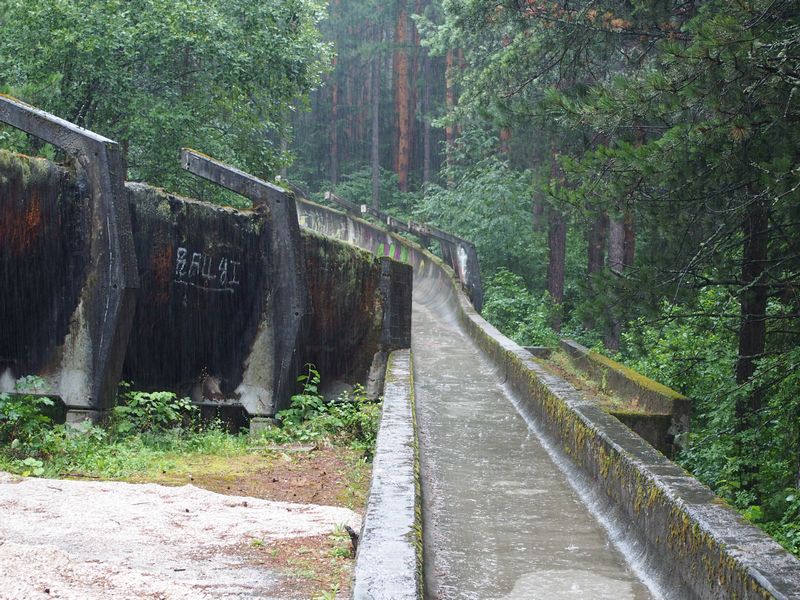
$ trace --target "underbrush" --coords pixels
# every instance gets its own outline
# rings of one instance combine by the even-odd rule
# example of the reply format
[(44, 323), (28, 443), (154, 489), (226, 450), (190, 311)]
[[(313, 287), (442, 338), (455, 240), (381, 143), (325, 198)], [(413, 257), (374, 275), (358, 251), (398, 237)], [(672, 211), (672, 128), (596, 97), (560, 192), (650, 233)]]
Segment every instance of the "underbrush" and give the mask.
[(56, 425), (49, 414), (54, 404), (50, 399), (31, 392), (39, 382), (31, 378), (21, 379), (17, 394), (0, 393), (0, 469), (28, 476), (61, 477), (65, 476), (122, 479), (149, 473), (168, 472), (189, 455), (237, 456), (261, 452), (265, 446), (307, 444), (350, 447), (369, 460), (373, 456), (380, 406), (367, 401), (362, 388), (357, 386), (352, 394), (344, 394), (334, 402), (326, 402), (318, 392), (319, 374), (309, 365), (307, 374), (302, 376), (303, 393), (293, 397), (290, 407), (277, 415), (278, 424), (253, 435), (228, 433), (219, 421), (203, 422), (188, 398), (179, 398), (171, 392), (137, 392), (126, 386), (120, 389), (119, 402), (104, 425)]

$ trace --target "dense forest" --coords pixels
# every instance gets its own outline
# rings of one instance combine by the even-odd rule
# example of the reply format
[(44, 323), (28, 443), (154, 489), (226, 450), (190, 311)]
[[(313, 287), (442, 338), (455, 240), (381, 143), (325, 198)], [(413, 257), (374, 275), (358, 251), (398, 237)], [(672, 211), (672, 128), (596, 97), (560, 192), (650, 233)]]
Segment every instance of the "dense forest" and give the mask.
[[(396, 0), (392, 2), (279, 0), (267, 3), (131, 0), (28, 2), (0, 0), (0, 89), (123, 142), (130, 177), (201, 196), (203, 191), (180, 173), (175, 155), (179, 146), (195, 146), (266, 178), (282, 173), (316, 195), (330, 189), (344, 198), (431, 223), (475, 242), (487, 291), (484, 315), (510, 337), (524, 344), (552, 344), (560, 336), (575, 338), (680, 391), (694, 400), (693, 430), (677, 460), (795, 553), (800, 551), (800, 131), (800, 5), (792, 0), (604, 0), (576, 3), (560, 0)], [(0, 128), (0, 143), (30, 151), (30, 140)]]

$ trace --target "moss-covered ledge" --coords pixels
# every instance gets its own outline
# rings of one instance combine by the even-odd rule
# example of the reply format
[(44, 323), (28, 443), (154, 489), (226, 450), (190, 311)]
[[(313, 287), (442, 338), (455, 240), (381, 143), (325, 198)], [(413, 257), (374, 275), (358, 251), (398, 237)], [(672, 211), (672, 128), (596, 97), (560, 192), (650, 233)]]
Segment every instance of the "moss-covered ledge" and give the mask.
[(626, 366), (568, 339), (561, 339), (560, 346), (570, 358), (573, 365), (600, 383), (603, 391), (611, 391), (623, 399), (631, 402), (643, 410), (653, 414), (668, 414), (672, 416), (672, 434), (676, 436), (689, 430), (691, 401), (676, 391), (640, 374)]
[(413, 364), (410, 349), (391, 352), (387, 365), (383, 407), (374, 460), (370, 491), (357, 554), (352, 599), (357, 600), (417, 600), (423, 597), (420, 484), (414, 401)]

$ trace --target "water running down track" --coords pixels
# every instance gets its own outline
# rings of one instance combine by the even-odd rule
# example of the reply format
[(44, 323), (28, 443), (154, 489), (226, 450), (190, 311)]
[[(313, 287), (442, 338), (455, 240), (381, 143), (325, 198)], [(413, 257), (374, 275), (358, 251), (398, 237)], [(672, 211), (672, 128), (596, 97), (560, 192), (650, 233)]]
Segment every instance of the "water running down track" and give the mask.
[(489, 360), (460, 327), (454, 313), (452, 288), (444, 282), (415, 278), (412, 343), (422, 479), (424, 552), (426, 591), (428, 598), (505, 599), (605, 598), (638, 600), (657, 597), (637, 575), (569, 482), (564, 472), (554, 463), (536, 433), (516, 409), (512, 396)]

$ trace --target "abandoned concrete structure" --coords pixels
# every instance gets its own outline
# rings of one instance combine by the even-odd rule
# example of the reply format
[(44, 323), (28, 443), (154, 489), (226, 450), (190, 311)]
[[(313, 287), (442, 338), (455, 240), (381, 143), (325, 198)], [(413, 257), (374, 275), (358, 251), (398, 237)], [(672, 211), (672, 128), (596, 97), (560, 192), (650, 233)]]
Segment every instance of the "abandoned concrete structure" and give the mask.
[(244, 411), (247, 417), (267, 417), (284, 407), (295, 388), (295, 378), (307, 361), (315, 364), (329, 380), (365, 381), (371, 370), (379, 388), (388, 351), (409, 346), (412, 267), (309, 231), (300, 232), (293, 194), (189, 150), (182, 157), (184, 168), (253, 200), (253, 210), (235, 210), (176, 196), (142, 184), (121, 182), (117, 144), (6, 97), (0, 99), (0, 119), (63, 148), (76, 159), (73, 170), (39, 159), (3, 153), (0, 158), (0, 282), (15, 293), (1, 295), (0, 312), (6, 325), (0, 331), (0, 389), (10, 390), (18, 376), (36, 374), (46, 382), (38, 391), (63, 399), (70, 419), (95, 418), (110, 407), (118, 381), (124, 377), (143, 389), (163, 389), (191, 395), (198, 405)]

